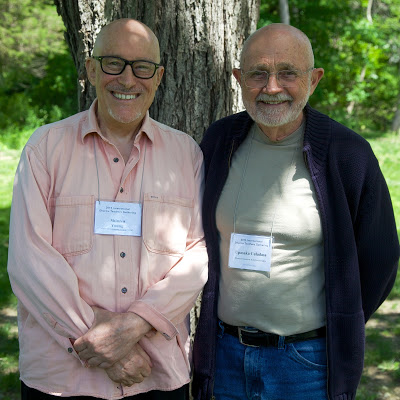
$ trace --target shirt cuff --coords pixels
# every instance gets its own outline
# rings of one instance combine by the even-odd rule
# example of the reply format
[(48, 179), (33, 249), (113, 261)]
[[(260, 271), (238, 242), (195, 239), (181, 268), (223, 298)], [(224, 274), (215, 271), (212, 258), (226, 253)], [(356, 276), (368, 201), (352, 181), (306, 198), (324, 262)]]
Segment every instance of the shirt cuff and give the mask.
[(150, 324), (168, 340), (171, 340), (177, 336), (179, 332), (175, 326), (161, 313), (151, 306), (146, 303), (142, 301), (137, 301), (127, 310), (134, 313), (138, 315), (144, 319)]

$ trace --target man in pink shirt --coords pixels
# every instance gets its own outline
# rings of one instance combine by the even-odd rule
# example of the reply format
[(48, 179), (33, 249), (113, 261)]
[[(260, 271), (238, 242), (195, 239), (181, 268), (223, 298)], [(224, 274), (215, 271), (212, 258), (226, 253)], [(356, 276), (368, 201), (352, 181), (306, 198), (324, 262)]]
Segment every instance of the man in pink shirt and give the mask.
[(136, 20), (122, 18), (107, 25), (98, 35), (92, 56), (85, 62), (89, 80), (96, 88), (97, 98), (88, 110), (61, 121), (41, 127), (32, 135), (23, 151), (16, 174), (11, 214), (8, 270), (13, 290), (18, 299), (18, 315), (20, 350), (20, 367), (23, 400), (50, 399), (54, 397), (120, 399), (186, 399), (190, 379), (188, 314), (207, 279), (207, 257), (201, 221), (201, 201), (203, 181), (203, 156), (192, 137), (157, 122), (149, 117), (148, 111), (163, 75), (158, 40), (149, 28)]

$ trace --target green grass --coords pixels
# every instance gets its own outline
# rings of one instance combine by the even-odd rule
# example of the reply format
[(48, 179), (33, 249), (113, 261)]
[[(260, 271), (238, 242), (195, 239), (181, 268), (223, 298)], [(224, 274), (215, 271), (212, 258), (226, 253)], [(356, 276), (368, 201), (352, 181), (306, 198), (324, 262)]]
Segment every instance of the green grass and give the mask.
[[(400, 135), (388, 134), (380, 138), (369, 139), (372, 148), (379, 161), (380, 166), (384, 175), (389, 188), (396, 220), (398, 234), (400, 238)], [(400, 298), (400, 274), (398, 274), (395, 286), (389, 296), (389, 299)]]
[(12, 189), (14, 176), (20, 154), (20, 150), (13, 150), (9, 149), (3, 145), (0, 148), (0, 174), (1, 178), (0, 187), (0, 308), (7, 306), (16, 304), (14, 296), (12, 296), (7, 274), (6, 267), (8, 248), (8, 233), (9, 227), (10, 207), (12, 196)]
[[(17, 166), (20, 150), (11, 149), (17, 141), (13, 138), (6, 144), (0, 142), (0, 291), (0, 400), (19, 400), (18, 359), (18, 346), (15, 317), (4, 315), (1, 311), (7, 308), (15, 311), (16, 301), (12, 294), (6, 270), (8, 243), (8, 235), (9, 217), (14, 173)], [(367, 347), (365, 359), (365, 369), (357, 396), (357, 400), (367, 400), (400, 399), (400, 397), (392, 397), (400, 377), (400, 315), (397, 308), (391, 312), (379, 313), (375, 314), (374, 319), (377, 323), (378, 328), (367, 325)], [(395, 212), (399, 234), (400, 232), (400, 137), (389, 134), (382, 137), (368, 139), (379, 161), (389, 187)], [(389, 297), (392, 301), (400, 303), (400, 276), (398, 276), (395, 285)], [(384, 379), (384, 385), (381, 379), (377, 379), (378, 375)]]
[[(8, 236), (10, 209), (12, 194), (12, 189), (14, 176), (20, 154), (20, 150), (14, 150), (7, 148), (4, 144), (0, 144), (0, 174), (1, 178), (0, 185), (0, 312), (10, 308), (15, 310), (16, 306), (16, 300), (12, 293), (6, 269), (8, 246)], [(0, 399), (5, 400), (15, 400), (19, 398), (18, 348), (18, 340), (16, 330), (16, 318), (2, 313), (0, 315)]]

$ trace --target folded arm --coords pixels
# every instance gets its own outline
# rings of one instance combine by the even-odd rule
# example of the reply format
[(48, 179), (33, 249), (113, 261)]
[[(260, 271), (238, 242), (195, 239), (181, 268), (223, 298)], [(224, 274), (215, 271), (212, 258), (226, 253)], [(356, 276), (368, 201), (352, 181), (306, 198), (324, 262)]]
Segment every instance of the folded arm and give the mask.
[(27, 146), (23, 152), (17, 170), (15, 179), (10, 222), (10, 237), (8, 267), (8, 271), (13, 291), (19, 300), (40, 325), (61, 345), (67, 349), (71, 349), (71, 344), (69, 338), (75, 339), (87, 332), (93, 321), (94, 315), (91, 307), (80, 297), (77, 277), (71, 267), (60, 253), (52, 247), (52, 224), (49, 214), (48, 206), (49, 202), (48, 198), (50, 183), (50, 178), (44, 166), (44, 162)]
[(186, 239), (186, 246), (182, 256), (176, 258), (176, 262), (163, 277), (148, 288), (142, 297), (133, 303), (129, 311), (137, 314), (147, 321), (168, 340), (172, 339), (179, 333), (175, 325), (180, 323), (186, 318), (208, 278), (208, 258), (205, 244), (201, 213), (204, 179), (203, 155), (199, 149), (194, 155), (194, 168), (195, 190), (193, 208), (191, 212), (190, 225)]

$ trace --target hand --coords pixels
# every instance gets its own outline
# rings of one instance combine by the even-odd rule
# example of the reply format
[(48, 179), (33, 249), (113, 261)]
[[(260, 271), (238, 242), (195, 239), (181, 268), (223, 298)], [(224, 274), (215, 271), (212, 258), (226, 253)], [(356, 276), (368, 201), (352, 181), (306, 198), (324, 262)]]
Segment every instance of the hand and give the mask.
[(106, 368), (105, 370), (110, 379), (115, 382), (120, 383), (128, 387), (132, 386), (133, 384), (142, 382), (146, 377), (150, 375), (152, 366), (150, 358), (140, 345), (134, 345), (132, 350), (129, 354), (109, 368)]
[(132, 313), (116, 313), (101, 309), (97, 307), (93, 307), (95, 318), (94, 323), (87, 333), (75, 341), (74, 346), (81, 360), (86, 361), (88, 366), (104, 368), (109, 368), (118, 361), (122, 359), (133, 350), (134, 345), (148, 332), (152, 329), (152, 326), (146, 321), (136, 314)]

